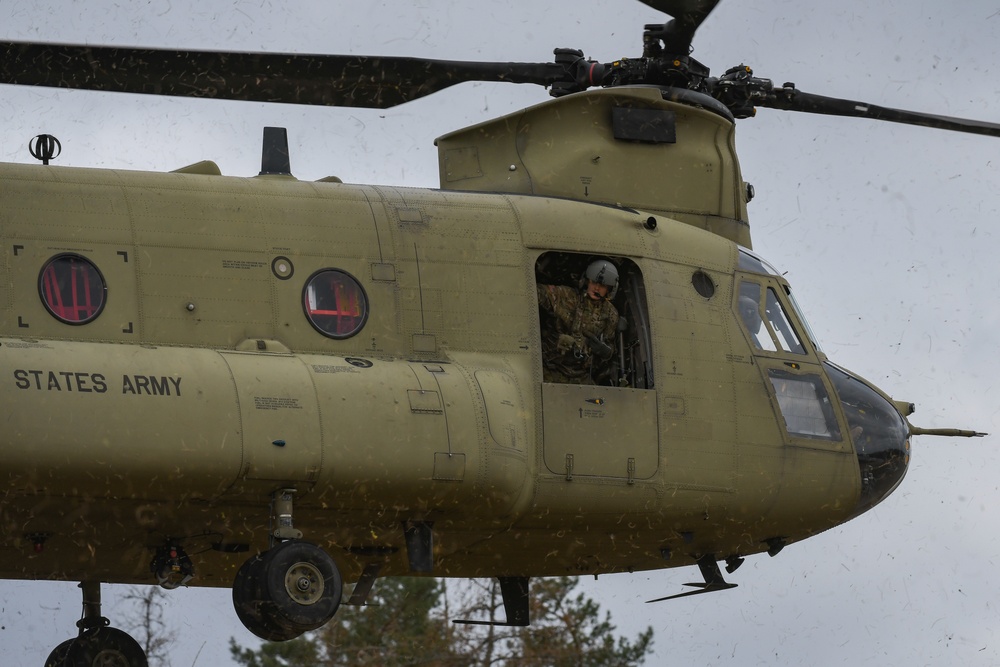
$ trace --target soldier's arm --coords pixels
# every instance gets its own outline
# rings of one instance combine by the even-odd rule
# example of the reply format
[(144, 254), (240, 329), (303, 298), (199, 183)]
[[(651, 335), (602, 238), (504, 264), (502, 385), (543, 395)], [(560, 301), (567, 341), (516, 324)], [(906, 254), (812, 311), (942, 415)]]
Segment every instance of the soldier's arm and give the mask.
[(554, 286), (550, 285), (539, 284), (537, 287), (537, 295), (539, 306), (549, 313), (553, 312)]
[(616, 309), (612, 306), (609, 310), (610, 310), (604, 330), (604, 340), (610, 344), (614, 341), (617, 333), (618, 324), (619, 320), (619, 316)]

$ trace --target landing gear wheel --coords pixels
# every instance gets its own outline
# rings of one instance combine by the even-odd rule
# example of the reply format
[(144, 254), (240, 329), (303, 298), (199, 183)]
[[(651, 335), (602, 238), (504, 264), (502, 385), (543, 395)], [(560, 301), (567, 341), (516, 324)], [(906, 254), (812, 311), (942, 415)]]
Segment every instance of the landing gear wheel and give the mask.
[(286, 641), (301, 635), (304, 630), (296, 630), (285, 627), (275, 622), (267, 612), (268, 606), (262, 595), (261, 585), (263, 578), (265, 553), (248, 559), (240, 568), (234, 581), (233, 590), (233, 603), (237, 615), (245, 627), (256, 636), (267, 641)]
[(68, 654), (76, 638), (72, 638), (63, 642), (53, 649), (44, 663), (45, 667), (63, 667), (71, 664), (67, 662)]
[(340, 573), (331, 557), (321, 548), (311, 543), (298, 540), (288, 540), (267, 552), (248, 559), (238, 571), (233, 586), (233, 600), (236, 613), (247, 629), (260, 638), (270, 641), (285, 641), (322, 626), (332, 618), (340, 604), (343, 587)]
[(268, 611), (271, 618), (283, 626), (297, 628), (303, 632), (321, 627), (333, 617), (340, 604), (343, 588), (340, 573), (331, 557), (321, 548), (311, 543), (299, 540), (288, 540), (266, 553), (264, 566), (263, 593), (270, 603)]
[(137, 642), (126, 633), (115, 628), (102, 627), (90, 631), (86, 631), (77, 637), (62, 643), (53, 650), (46, 662), (46, 667), (148, 667), (147, 659), (143, 650)]

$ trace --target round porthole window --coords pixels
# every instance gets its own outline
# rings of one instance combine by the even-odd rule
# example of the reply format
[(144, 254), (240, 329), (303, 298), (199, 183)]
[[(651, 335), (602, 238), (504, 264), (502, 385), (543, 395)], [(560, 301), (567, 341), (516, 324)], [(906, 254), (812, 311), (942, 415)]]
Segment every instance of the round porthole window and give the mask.
[(694, 272), (692, 279), (692, 285), (699, 295), (707, 299), (711, 298), (714, 294), (716, 288), (714, 282), (708, 274), (700, 270)]
[(368, 313), (367, 297), (362, 287), (355, 278), (346, 272), (334, 269), (324, 269), (313, 274), (306, 283), (303, 295), (305, 313), (312, 326), (323, 335), (337, 339), (349, 338), (362, 329), (367, 319)]
[(49, 313), (62, 322), (75, 325), (85, 324), (96, 319), (103, 309), (106, 302), (107, 287), (103, 276), (94, 264), (82, 256), (67, 253), (55, 256), (46, 263), (39, 276), (39, 292), (42, 302)]

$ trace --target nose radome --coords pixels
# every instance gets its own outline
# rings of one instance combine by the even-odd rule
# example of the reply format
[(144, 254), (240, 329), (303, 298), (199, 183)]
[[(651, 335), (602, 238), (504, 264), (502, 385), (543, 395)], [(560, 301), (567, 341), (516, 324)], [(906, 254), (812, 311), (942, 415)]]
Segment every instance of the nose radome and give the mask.
[(910, 452), (909, 429), (904, 418), (893, 403), (865, 382), (832, 364), (826, 363), (828, 374), (837, 392), (847, 420), (851, 439), (858, 459), (861, 479), (861, 495), (851, 518), (870, 509), (887, 497), (901, 482), (907, 470)]

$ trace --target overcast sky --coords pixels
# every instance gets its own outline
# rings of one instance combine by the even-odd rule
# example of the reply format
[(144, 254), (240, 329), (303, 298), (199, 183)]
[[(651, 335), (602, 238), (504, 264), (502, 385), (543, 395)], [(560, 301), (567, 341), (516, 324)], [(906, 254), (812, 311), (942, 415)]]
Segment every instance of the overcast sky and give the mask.
[[(737, 140), (744, 176), (757, 189), (750, 210), (754, 248), (786, 274), (829, 358), (871, 380), (896, 398), (916, 403), (915, 425), (1000, 432), (998, 339), (1000, 284), (1000, 139), (866, 121), (764, 110), (738, 127)], [(778, 557), (754, 556), (730, 578), (739, 589), (648, 606), (643, 600), (680, 591), (682, 582), (697, 580), (696, 568), (604, 577), (584, 585), (629, 635), (653, 625), (657, 664), (988, 665), (1000, 664), (1000, 537), (993, 508), (999, 505), (997, 436), (973, 440), (916, 437), (910, 470), (900, 489), (878, 508), (839, 528), (785, 549)], [(332, 109), (0, 87), (0, 161), (32, 162), (25, 144), (40, 131), (57, 135), (64, 149), (56, 164), (166, 171), (203, 159), (214, 159), (226, 175), (251, 176), (259, 171), (261, 128), (267, 124), (288, 127), (293, 173), (304, 180), (337, 175), (347, 182), (437, 187), (435, 136), (548, 99), (545, 89), (510, 84), (466, 84), (391, 110)], [(491, 3), (438, 0), (251, 2), (5, 0), (0, 6), (0, 39), (233, 50), (405, 55), (446, 59), (548, 61), (554, 47), (575, 47), (602, 61), (641, 54), (641, 27), (665, 18), (639, 2), (495, 0)], [(955, 3), (891, 0), (806, 3), (783, 0), (723, 1), (697, 34), (694, 56), (718, 73), (743, 62), (777, 83), (791, 81), (804, 91), (920, 111), (1000, 122), (1000, 6), (977, 0)], [(25, 656), (17, 664), (41, 664), (52, 647), (72, 635), (81, 608), (75, 584), (0, 583), (0, 656)], [(173, 666), (228, 664), (228, 638), (254, 643), (234, 614), (229, 590), (182, 590), (171, 593), (166, 620), (180, 635)], [(105, 587), (105, 615), (111, 616), (123, 588)]]

